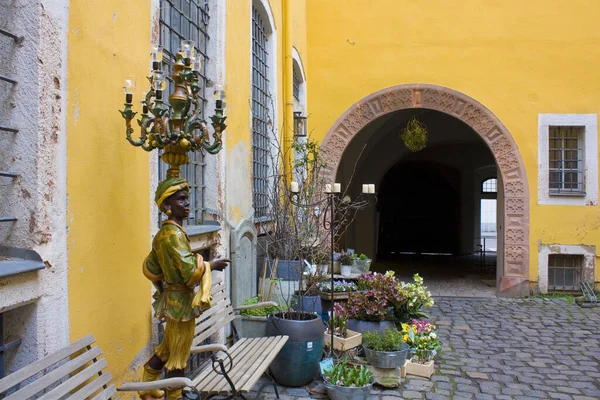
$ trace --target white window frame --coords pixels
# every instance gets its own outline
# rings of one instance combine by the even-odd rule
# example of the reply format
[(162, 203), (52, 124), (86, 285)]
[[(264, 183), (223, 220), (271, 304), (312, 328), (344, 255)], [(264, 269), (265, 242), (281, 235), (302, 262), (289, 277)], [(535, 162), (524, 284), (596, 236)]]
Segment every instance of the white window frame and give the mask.
[[(597, 114), (538, 114), (538, 204), (545, 205), (564, 205), (593, 206), (598, 205), (598, 131)], [(549, 131), (551, 126), (584, 126), (583, 149), (583, 188), (584, 192), (580, 194), (560, 193), (555, 193), (550, 190), (549, 183)]]

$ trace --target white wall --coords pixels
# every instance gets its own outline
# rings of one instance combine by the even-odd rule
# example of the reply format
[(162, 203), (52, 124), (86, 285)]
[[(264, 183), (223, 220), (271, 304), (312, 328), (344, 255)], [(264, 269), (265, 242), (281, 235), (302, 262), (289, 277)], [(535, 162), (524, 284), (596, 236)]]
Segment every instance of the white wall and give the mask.
[(7, 374), (65, 345), (69, 339), (67, 289), (66, 198), (66, 116), (67, 83), (66, 76), (68, 11), (69, 0), (54, 0), (36, 1), (16, 0), (0, 3), (0, 27), (24, 37), (24, 41), (16, 46), (10, 38), (0, 36), (0, 72), (20, 82), (15, 86), (0, 82), (0, 125), (19, 128), (19, 133), (0, 132), (0, 146), (6, 156), (0, 158), (0, 170), (15, 172), (20, 177), (13, 181), (4, 179), (0, 188), (0, 216), (17, 216), (17, 223), (0, 223), (0, 244), (10, 246), (32, 249), (38, 252), (47, 263), (46, 269), (0, 279), (0, 310), (5, 316), (5, 340), (11, 340), (21, 336), (23, 342), (19, 348), (8, 352)]

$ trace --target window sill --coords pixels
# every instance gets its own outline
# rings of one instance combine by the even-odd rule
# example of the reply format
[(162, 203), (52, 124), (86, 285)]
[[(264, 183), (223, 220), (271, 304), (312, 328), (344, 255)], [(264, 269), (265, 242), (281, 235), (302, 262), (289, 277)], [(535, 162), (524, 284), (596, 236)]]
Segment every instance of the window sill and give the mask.
[(187, 233), (189, 237), (207, 234), (220, 231), (222, 227), (218, 221), (206, 221), (200, 225), (186, 226), (185, 228)]
[(33, 250), (0, 246), (0, 254), (3, 258), (7, 258), (6, 260), (2, 259), (0, 262), (0, 278), (33, 271), (44, 269), (45, 265), (38, 253)]
[(553, 191), (549, 192), (549, 196), (556, 197), (585, 197), (587, 193), (583, 192), (551, 192)]

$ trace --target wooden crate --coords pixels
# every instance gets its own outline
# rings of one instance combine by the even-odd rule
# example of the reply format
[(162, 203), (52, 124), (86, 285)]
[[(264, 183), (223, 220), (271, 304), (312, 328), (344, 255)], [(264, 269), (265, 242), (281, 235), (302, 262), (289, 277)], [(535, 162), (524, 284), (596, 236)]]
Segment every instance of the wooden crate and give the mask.
[[(334, 335), (334, 340), (333, 349), (341, 351), (346, 351), (362, 344), (362, 334), (354, 331), (348, 330), (346, 338), (339, 337)], [(331, 340), (331, 334), (326, 332), (324, 334), (324, 342), (325, 346), (330, 346)]]
[(429, 379), (434, 372), (434, 361), (432, 360), (424, 364), (422, 364), (415, 362), (410, 361), (412, 360), (407, 360), (405, 367), (405, 371), (406, 375), (414, 375), (423, 377)]

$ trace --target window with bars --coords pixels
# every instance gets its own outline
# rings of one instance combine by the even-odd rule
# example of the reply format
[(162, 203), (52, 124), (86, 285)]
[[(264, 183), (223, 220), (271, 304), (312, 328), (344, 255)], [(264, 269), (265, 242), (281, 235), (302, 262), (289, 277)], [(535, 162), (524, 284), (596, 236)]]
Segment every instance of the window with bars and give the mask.
[[(200, 101), (203, 111), (207, 103), (206, 94), (206, 85), (207, 81), (206, 70), (208, 33), (209, 11), (208, 4), (203, 0), (161, 0), (159, 25), (160, 31), (160, 43), (163, 47), (163, 71), (170, 75), (172, 65), (175, 61), (175, 54), (179, 51), (181, 40), (193, 40), (195, 44), (195, 53), (203, 55), (202, 69), (199, 73), (200, 77), (199, 82), (203, 87), (199, 93)], [(187, 225), (201, 225), (203, 221), (205, 182), (205, 155), (197, 151), (188, 153), (190, 161), (187, 165), (181, 166), (182, 177), (186, 179), (190, 185), (190, 214), (186, 221)], [(160, 160), (159, 165), (159, 180), (165, 179), (168, 165)], [(166, 93), (172, 93), (173, 83), (169, 75)]]
[(584, 259), (584, 255), (563, 255), (565, 254), (555, 255), (548, 255), (548, 290), (555, 291), (576, 291), (580, 290)]
[(486, 180), (482, 183), (482, 187), (481, 189), (482, 193), (497, 193), (497, 179), (495, 178), (491, 178)]
[(583, 162), (584, 140), (585, 128), (582, 126), (549, 126), (549, 188), (551, 194), (584, 194), (583, 173)]
[(301, 80), (296, 66), (294, 66), (293, 71), (293, 96), (296, 101), (300, 102), (300, 88)]
[(269, 81), (268, 77), (269, 69), (267, 46), (268, 39), (263, 20), (257, 8), (253, 6), (252, 11), (252, 123), (253, 191), (253, 203), (256, 217), (266, 217), (268, 212), (268, 192), (269, 154), (270, 145), (269, 134), (269, 108), (270, 104)]

